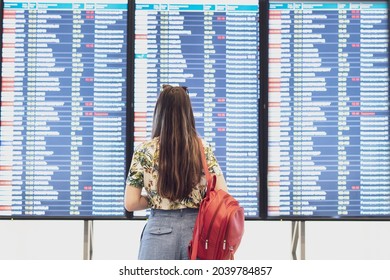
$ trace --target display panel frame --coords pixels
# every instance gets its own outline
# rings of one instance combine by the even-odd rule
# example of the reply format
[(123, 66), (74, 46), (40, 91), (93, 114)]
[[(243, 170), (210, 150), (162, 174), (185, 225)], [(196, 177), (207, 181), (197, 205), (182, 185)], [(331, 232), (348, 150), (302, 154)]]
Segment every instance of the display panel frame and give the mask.
[[(260, 63), (260, 71), (259, 75), (260, 79), (260, 89), (258, 105), (258, 109), (259, 135), (263, 137), (258, 137), (259, 145), (259, 169), (260, 177), (259, 181), (260, 185), (259, 190), (259, 217), (246, 217), (246, 220), (267, 220), (271, 221), (290, 220), (298, 220), (303, 221), (307, 220), (314, 221), (318, 220), (335, 221), (355, 220), (360, 221), (376, 220), (381, 221), (386, 221), (390, 220), (390, 216), (358, 216), (354, 217), (340, 216), (269, 216), (267, 211), (268, 203), (268, 191), (267, 187), (268, 165), (268, 64)], [(126, 132), (127, 130), (126, 157), (126, 178), (130, 163), (133, 150), (133, 143), (134, 123), (133, 125), (134, 107), (134, 69), (134, 19), (135, 5), (134, 1), (128, 1), (128, 21), (127, 44), (128, 51), (127, 68), (127, 110), (126, 115), (127, 121)], [(137, 220), (142, 220), (147, 217), (133, 216), (133, 212), (126, 212), (124, 209), (124, 216), (48, 216), (0, 216), (0, 219), (23, 219), (52, 220), (122, 220), (130, 218)], [(308, 1), (266, 1), (260, 0), (259, 3), (260, 24), (259, 39), (262, 45), (268, 46), (268, 12), (269, 3), (274, 2), (310, 2)], [(260, 61), (268, 61), (268, 49), (260, 46), (259, 53)], [(342, 1), (336, 1), (326, 0), (326, 2), (367, 2), (358, 0)], [(388, 0), (386, 1), (371, 1), (374, 2), (386, 2), (388, 7), (387, 10), (389, 16), (390, 8), (390, 4)], [(0, 14), (3, 15), (3, 5), (0, 8)], [(2, 35), (2, 24), (0, 24), (0, 30)], [(388, 26), (390, 26), (390, 20), (388, 16)], [(390, 40), (388, 40), (389, 50), (390, 46)], [(2, 36), (0, 42), (2, 45)], [(0, 64), (0, 72), (2, 66)], [(313, 0), (312, 2), (319, 2)]]
[[(268, 100), (269, 92), (267, 87), (266, 93), (261, 106), (265, 108), (266, 122), (262, 122), (263, 128), (263, 133), (267, 133), (267, 136), (265, 146), (267, 160), (262, 169), (266, 177), (262, 182), (262, 192), (266, 194), (262, 197), (267, 197), (266, 201), (263, 200), (263, 215), (265, 212), (265, 220), (274, 221), (279, 221), (283, 220), (292, 221), (360, 221), (390, 221), (390, 215), (365, 215), (357, 216), (335, 215), (312, 216), (308, 215), (269, 215), (268, 206), (269, 202), (268, 185), (268, 177), (269, 149), (268, 151), (269, 143), (268, 131), (269, 105)], [(390, 22), (389, 16), (390, 14), (390, 1), (386, 0), (364, 1), (353, 0), (349, 1), (338, 1), (326, 0), (320, 3), (321, 2), (313, 0), (301, 1), (294, 0), (290, 1), (285, 0), (279, 1), (271, 1), (267, 0), (267, 10), (269, 11), (270, 3), (315, 3), (319, 4), (328, 3), (370, 3), (370, 4), (379, 2), (387, 4), (388, 35), (389, 34)], [(389, 38), (387, 42), (388, 43), (387, 54), (390, 62), (390, 51), (389, 53), (390, 42)], [(268, 37), (269, 29), (269, 21), (267, 21), (266, 33)], [(263, 78), (268, 81), (268, 76)], [(388, 77), (388, 89), (390, 84)], [(267, 75), (270, 73), (268, 68)]]
[[(127, 5), (127, 10), (126, 14), (127, 18), (127, 25), (124, 43), (127, 49), (126, 64), (124, 68), (124, 85), (126, 88), (125, 94), (121, 96), (126, 98), (127, 102), (125, 106), (126, 109), (122, 120), (128, 124), (124, 127), (125, 131), (124, 138), (127, 141), (123, 142), (125, 148), (124, 151), (124, 157), (125, 161), (123, 178), (126, 178), (129, 165), (129, 158), (132, 152), (131, 147), (133, 146), (132, 141), (132, 137), (128, 137), (132, 131), (131, 119), (132, 115), (129, 101), (131, 97), (132, 87), (131, 79), (132, 71), (132, 65), (131, 54), (133, 50), (132, 42), (133, 44), (131, 29), (132, 31), (132, 13), (133, 1), (122, 1), (118, 4), (123, 4)], [(48, 215), (0, 215), (0, 220), (85, 220), (83, 221), (92, 220), (125, 220), (132, 217), (131, 213), (125, 211), (124, 207), (121, 215)], [(3, 21), (4, 1), (1, 1), (0, 10), (0, 45), (3, 46)], [(93, 4), (101, 4), (105, 5), (109, 3), (109, 1), (94, 1)], [(72, 0), (64, 0), (56, 3), (74, 3), (79, 2)], [(123, 194), (124, 196), (125, 181), (123, 183)], [(2, 59), (3, 51), (0, 52), (0, 57)], [(2, 70), (2, 62), (0, 65), (0, 73)], [(1, 95), (0, 97), (0, 103), (1, 101)]]
[[(258, 189), (257, 194), (258, 212), (258, 216), (246, 216), (246, 220), (261, 220), (261, 202), (259, 198), (261, 192), (260, 183), (261, 178), (259, 167), (258, 165)], [(134, 219), (145, 219), (148, 214), (142, 214), (135, 212), (133, 216)], [(260, 148), (259, 142), (261, 141), (259, 135), (257, 139), (258, 145), (258, 160), (260, 164), (260, 158), (262, 158), (262, 152)], [(193, 4), (207, 4), (217, 4), (218, 1), (206, 1), (202, 0), (204, 1), (199, 1)], [(176, 3), (186, 5), (189, 1), (182, 2), (184, 1), (169, 1), (163, 4)], [(147, 3), (142, 3), (143, 1), (139, 1), (138, 4), (153, 5), (152, 1), (145, 1)], [(257, 71), (260, 73), (262, 70), (262, 66), (260, 61)], [(259, 40), (262, 35), (259, 28), (257, 31)], [(261, 14), (264, 10), (259, 6), (258, 14)], [(259, 73), (259, 89), (260, 92), (261, 85), (261, 78)], [(259, 51), (258, 56), (261, 61), (261, 51)], [(258, 123), (258, 134), (260, 134), (260, 126)], [(258, 120), (260, 117), (260, 111), (258, 108)], [(262, 1), (257, 1), (258, 6)], [(130, 107), (135, 108), (135, 103)], [(262, 18), (262, 16), (259, 16), (259, 22)], [(259, 98), (257, 101), (257, 107), (259, 102)], [(231, 3), (222, 3), (227, 5)], [(258, 96), (261, 94), (258, 92)], [(137, 3), (135, 1), (135, 6)], [(231, 4), (236, 4), (235, 2)], [(135, 18), (134, 16), (134, 20), (136, 20)], [(191, 86), (190, 91), (191, 93)], [(229, 183), (228, 186), (229, 188)]]

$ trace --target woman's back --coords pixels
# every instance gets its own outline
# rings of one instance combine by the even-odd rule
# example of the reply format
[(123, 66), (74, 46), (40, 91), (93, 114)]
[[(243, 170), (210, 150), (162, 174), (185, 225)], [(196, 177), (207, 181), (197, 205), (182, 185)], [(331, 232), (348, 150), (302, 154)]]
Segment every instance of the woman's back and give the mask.
[[(206, 181), (204, 174), (202, 174), (200, 182), (194, 187), (188, 197), (182, 199), (178, 199), (173, 201), (160, 195), (158, 192), (157, 188), (159, 164), (159, 136), (152, 139), (141, 144), (134, 153), (131, 168), (126, 183), (133, 186), (144, 187), (150, 201), (150, 205), (152, 208), (170, 210), (188, 208), (198, 208), (205, 193)], [(221, 170), (209, 144), (202, 140), (205, 154), (210, 173), (221, 175)]]

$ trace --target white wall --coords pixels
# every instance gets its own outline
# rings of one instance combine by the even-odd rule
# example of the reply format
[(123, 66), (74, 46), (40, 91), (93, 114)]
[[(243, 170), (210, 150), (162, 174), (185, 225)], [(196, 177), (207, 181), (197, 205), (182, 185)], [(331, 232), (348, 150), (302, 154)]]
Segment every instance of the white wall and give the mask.
[[(59, 260), (83, 259), (83, 233), (84, 225), (83, 221), (27, 220), (0, 220), (0, 260), (17, 260), (21, 259), (36, 260), (52, 259)], [(306, 222), (306, 259), (332, 260), (330, 259), (390, 260), (390, 222), (333, 222), (318, 221), (314, 222)], [(287, 260), (291, 259), (290, 249), (291, 245), (291, 221), (247, 221), (245, 225), (245, 234), (239, 249), (236, 254), (236, 259), (251, 260), (259, 259), (278, 260)], [(100, 260), (117, 260), (136, 259), (137, 255), (140, 234), (146, 221), (94, 221), (93, 226), (94, 230), (93, 241), (93, 259)]]
[(6, 220), (0, 220), (0, 260), (20, 260), (27, 259), (31, 260), (48, 259), (62, 260), (83, 259), (83, 223), (79, 221), (50, 221), (16, 220), (12, 221)]
[(306, 259), (312, 259), (325, 260), (334, 259), (341, 260), (345, 259), (358, 260), (390, 260), (390, 221), (384, 222), (360, 222), (354, 221), (342, 222), (338, 221), (332, 222), (306, 222)]

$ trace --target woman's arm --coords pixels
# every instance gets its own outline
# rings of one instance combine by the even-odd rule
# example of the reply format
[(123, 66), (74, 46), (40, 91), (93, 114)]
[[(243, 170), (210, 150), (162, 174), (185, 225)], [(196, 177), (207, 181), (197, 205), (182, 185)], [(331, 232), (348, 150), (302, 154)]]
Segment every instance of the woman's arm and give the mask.
[(226, 182), (224, 178), (224, 177), (223, 173), (221, 173), (215, 176), (217, 177), (215, 189), (217, 190), (221, 189), (225, 191), (226, 192), (228, 192), (228, 190)]
[(141, 195), (141, 189), (130, 185), (126, 185), (125, 194), (124, 205), (126, 210), (130, 212), (131, 211), (143, 210), (149, 208), (148, 198), (145, 196)]

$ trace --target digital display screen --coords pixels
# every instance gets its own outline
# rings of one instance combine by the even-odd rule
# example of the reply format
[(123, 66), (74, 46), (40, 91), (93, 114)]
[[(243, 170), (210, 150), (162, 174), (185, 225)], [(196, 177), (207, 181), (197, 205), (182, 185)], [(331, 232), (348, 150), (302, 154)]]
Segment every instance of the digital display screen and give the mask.
[[(343, 218), (390, 217), (389, 64), (389, 36), (388, 1), (269, 1), (268, 45), (261, 45), (259, 20), (267, 11), (259, 10), (259, 1), (185, 0), (181, 1), (137, 0), (133, 3), (121, 0), (81, 2), (67, 0), (55, 1), (9, 1), (2, 1), (1, 32), (0, 163), (0, 217), (124, 218), (123, 198), (129, 160), (126, 156), (129, 143), (134, 147), (150, 138), (154, 107), (162, 84), (188, 86), (199, 135), (212, 145), (225, 177), (230, 193), (244, 206), (246, 217), (260, 218), (260, 199), (266, 199), (268, 218)], [(268, 126), (268, 161), (260, 162), (259, 97), (267, 94)], [(267, 197), (259, 197), (260, 184), (259, 171), (263, 164), (267, 164)], [(260, 92), (260, 69), (268, 72), (268, 93)], [(261, 66), (260, 48), (268, 47), (268, 63)], [(127, 53), (129, 41), (134, 41), (134, 58)], [(127, 99), (129, 83), (134, 90), (134, 99)], [(129, 72), (128, 62), (134, 64), (134, 73)], [(134, 20), (134, 30), (128, 27)]]
[(317, 217), (379, 217), (390, 216), (390, 153), (389, 130), (389, 48), (388, 3), (383, 1), (312, 2), (308, 1), (271, 1), (269, 5), (269, 33), (268, 154), (268, 217), (290, 217), (294, 216)]
[(116, 217), (124, 215), (123, 205), (124, 185), (126, 173), (126, 90), (128, 3), (122, 0), (104, 1), (28, 1), (8, 0), (3, 2), (1, 64), (0, 165), (0, 217), (44, 217)]
[(259, 183), (258, 110), (259, 88), (259, 1), (248, 0), (240, 1), (182, 1), (178, 2), (151, 0), (135, 1), (135, 27), (134, 120), (134, 146), (150, 138), (153, 112), (157, 98), (163, 84), (188, 86), (196, 121), (196, 128), (201, 137), (213, 146), (216, 157), (223, 171), (230, 192), (241, 204), (247, 217), (257, 217), (259, 213)]

